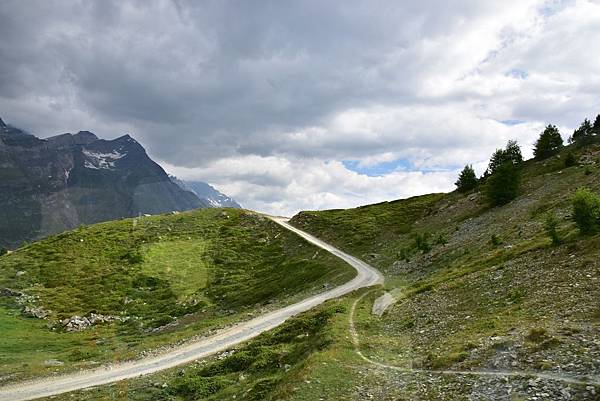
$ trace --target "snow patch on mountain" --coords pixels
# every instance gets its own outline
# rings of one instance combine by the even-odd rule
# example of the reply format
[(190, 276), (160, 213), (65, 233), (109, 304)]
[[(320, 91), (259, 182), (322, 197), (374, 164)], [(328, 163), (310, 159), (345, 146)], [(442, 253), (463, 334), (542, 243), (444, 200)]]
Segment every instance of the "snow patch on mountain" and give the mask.
[(87, 149), (83, 149), (82, 151), (86, 158), (84, 162), (84, 167), (91, 169), (101, 170), (99, 169), (113, 170), (115, 167), (115, 161), (120, 159), (126, 156), (128, 154), (125, 152), (120, 154), (119, 150), (114, 150), (109, 153), (103, 153), (91, 151)]

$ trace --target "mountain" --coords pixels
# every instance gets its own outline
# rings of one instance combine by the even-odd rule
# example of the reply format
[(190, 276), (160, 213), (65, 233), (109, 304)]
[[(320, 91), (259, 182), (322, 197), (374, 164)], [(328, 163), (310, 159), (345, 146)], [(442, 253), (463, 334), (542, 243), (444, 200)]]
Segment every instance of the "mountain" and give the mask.
[(200, 181), (187, 181), (181, 180), (174, 176), (170, 175), (170, 179), (184, 190), (192, 192), (201, 199), (207, 201), (211, 207), (218, 207), (241, 208), (243, 207), (232, 198), (222, 193), (207, 183)]
[(148, 156), (144, 148), (128, 134), (112, 140), (104, 140), (87, 131), (81, 131), (76, 134), (64, 134), (45, 139), (41, 139), (5, 123), (0, 118), (0, 222), (0, 247), (14, 248), (24, 241), (31, 241), (81, 225), (145, 214), (155, 214), (210, 206), (208, 202), (172, 183), (165, 171)]

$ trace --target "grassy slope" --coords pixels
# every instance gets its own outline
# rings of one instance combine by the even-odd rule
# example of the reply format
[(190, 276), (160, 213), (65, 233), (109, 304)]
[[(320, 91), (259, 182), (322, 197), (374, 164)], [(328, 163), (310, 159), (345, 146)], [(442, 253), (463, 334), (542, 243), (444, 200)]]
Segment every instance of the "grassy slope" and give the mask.
[[(400, 288), (405, 296), (380, 319), (372, 318), (368, 327), (373, 336), (365, 340), (365, 352), (376, 359), (402, 366), (466, 369), (470, 368), (562, 371), (582, 376), (600, 374), (600, 236), (582, 237), (570, 220), (570, 197), (579, 186), (586, 186), (600, 193), (599, 146), (578, 151), (588, 166), (563, 168), (564, 154), (542, 162), (526, 162), (522, 195), (505, 207), (489, 208), (480, 193), (432, 195), (342, 211), (302, 212), (291, 221), (299, 227), (336, 244), (345, 250), (372, 263), (384, 272), (388, 289)], [(556, 212), (560, 221), (559, 232), (564, 242), (560, 246), (552, 247), (542, 224), (548, 211)], [(430, 252), (420, 252), (416, 246), (416, 235), (429, 235)]]
[[(512, 370), (554, 371), (560, 368), (573, 375), (598, 374), (600, 309), (598, 304), (600, 272), (597, 259), (600, 237), (580, 238), (569, 219), (569, 199), (575, 188), (583, 184), (600, 190), (597, 164), (587, 176), (583, 167), (561, 169), (561, 160), (555, 159), (542, 163), (528, 163), (522, 196), (506, 207), (489, 209), (479, 194), (432, 195), (343, 211), (303, 212), (293, 220), (299, 226), (378, 266), (386, 275), (388, 289), (401, 288), (405, 296), (380, 319), (371, 314), (371, 305), (383, 290), (373, 289), (358, 305), (355, 318), (362, 352), (373, 359), (402, 367)], [(363, 290), (324, 305), (287, 322), (284, 326), (239, 347), (236, 353), (150, 376), (73, 394), (81, 400), (191, 400), (195, 399), (328, 400), (526, 400), (538, 393), (537, 399), (598, 400), (600, 389), (584, 385), (569, 385), (543, 380), (532, 386), (529, 379), (441, 375), (421, 372), (405, 373), (374, 367), (359, 358), (351, 343), (348, 328), (349, 309), (358, 296), (370, 290)], [(561, 218), (560, 233), (565, 243), (553, 248), (542, 227), (543, 214), (554, 209)], [(432, 251), (425, 253), (414, 250), (414, 234), (431, 233)], [(499, 237), (501, 244), (491, 243), (492, 233)], [(64, 394), (58, 400), (72, 399), (72, 394)], [(435, 244), (440, 233), (445, 240)]]
[[(25, 376), (94, 365), (106, 361), (135, 357), (143, 350), (182, 340), (226, 324), (248, 318), (254, 313), (288, 303), (321, 290), (324, 283), (339, 284), (352, 278), (355, 272), (344, 263), (314, 247), (262, 216), (240, 210), (205, 209), (176, 215), (165, 215), (103, 223), (67, 232), (27, 246), (0, 258), (0, 287), (22, 291), (29, 297), (0, 296), (0, 374), (8, 381)], [(75, 315), (88, 316), (91, 312), (129, 318), (126, 322), (98, 324), (81, 332), (65, 332), (59, 320)], [(41, 307), (51, 313), (46, 320), (23, 317), (21, 311), (27, 305)], [(61, 360), (65, 364), (58, 367), (46, 366), (49, 359)]]

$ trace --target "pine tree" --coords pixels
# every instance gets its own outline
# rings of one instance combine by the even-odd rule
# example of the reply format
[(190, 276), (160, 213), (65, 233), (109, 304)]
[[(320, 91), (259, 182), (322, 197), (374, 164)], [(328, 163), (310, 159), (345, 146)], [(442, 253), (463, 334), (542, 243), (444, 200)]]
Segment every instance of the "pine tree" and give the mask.
[(499, 166), (494, 173), (487, 179), (485, 191), (489, 201), (492, 205), (497, 206), (503, 205), (509, 203), (513, 198), (518, 197), (521, 179), (521, 170), (520, 166), (509, 161), (507, 161)]
[(563, 146), (563, 141), (559, 131), (556, 126), (549, 124), (540, 135), (540, 136), (536, 142), (534, 150), (534, 155), (536, 159), (543, 159), (558, 153)]
[(505, 163), (509, 162), (514, 165), (520, 165), (523, 161), (522, 153), (518, 144), (516, 140), (509, 140), (507, 144), (505, 149), (497, 149), (492, 155), (488, 167), (484, 176), (488, 176), (493, 175), (500, 166)]
[(597, 136), (600, 136), (600, 114), (598, 114), (594, 122), (592, 129), (593, 133)]
[(574, 143), (578, 145), (584, 145), (589, 144), (594, 134), (591, 122), (586, 118), (579, 128), (576, 129), (573, 134), (569, 139), (570, 143)]
[(459, 192), (467, 192), (477, 187), (478, 181), (475, 172), (472, 165), (466, 165), (459, 175), (458, 179), (455, 184)]

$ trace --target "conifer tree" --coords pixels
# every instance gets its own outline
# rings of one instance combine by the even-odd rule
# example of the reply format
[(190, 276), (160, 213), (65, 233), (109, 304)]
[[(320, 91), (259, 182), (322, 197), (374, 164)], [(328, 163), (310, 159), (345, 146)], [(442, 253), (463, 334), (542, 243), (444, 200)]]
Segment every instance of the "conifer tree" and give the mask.
[(472, 165), (466, 165), (459, 175), (458, 179), (455, 184), (459, 192), (467, 192), (477, 187), (478, 181), (475, 172)]
[(563, 146), (563, 141), (559, 131), (556, 126), (549, 124), (540, 135), (538, 139), (535, 144), (534, 151), (534, 155), (536, 159), (543, 159), (558, 153)]

